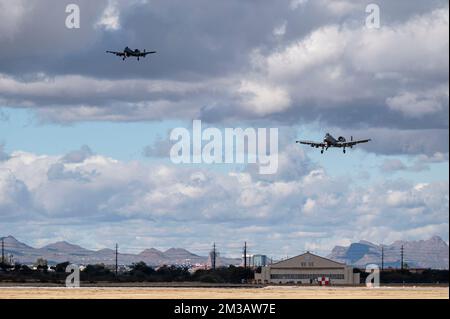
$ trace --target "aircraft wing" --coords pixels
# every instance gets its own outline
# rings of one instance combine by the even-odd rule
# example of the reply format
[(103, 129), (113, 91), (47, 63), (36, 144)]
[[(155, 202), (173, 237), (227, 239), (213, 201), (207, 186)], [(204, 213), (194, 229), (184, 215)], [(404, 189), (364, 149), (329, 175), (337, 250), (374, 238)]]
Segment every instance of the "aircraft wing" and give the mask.
[(362, 140), (350, 141), (341, 143), (342, 146), (345, 147), (349, 147), (353, 146), (357, 144), (364, 143), (366, 143), (372, 140), (370, 139), (366, 139)]
[(148, 54), (153, 54), (157, 52), (155, 51), (151, 51), (147, 52), (143, 52), (142, 55), (145, 56)]
[(111, 53), (116, 55), (117, 56), (124, 56), (125, 54), (124, 52), (110, 51), (106, 51), (106, 53)]
[(321, 142), (307, 141), (302, 140), (299, 140), (295, 142), (298, 143), (306, 145), (309, 145), (313, 147), (326, 147), (325, 143)]

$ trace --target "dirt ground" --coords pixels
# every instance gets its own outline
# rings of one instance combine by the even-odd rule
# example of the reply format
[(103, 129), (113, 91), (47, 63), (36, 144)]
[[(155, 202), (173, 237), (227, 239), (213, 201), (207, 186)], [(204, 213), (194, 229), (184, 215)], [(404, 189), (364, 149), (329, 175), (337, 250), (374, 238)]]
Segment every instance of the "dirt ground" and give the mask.
[(254, 288), (181, 288), (149, 287), (91, 287), (71, 288), (49, 287), (0, 287), (0, 299), (114, 299), (118, 298), (123, 299), (286, 299), (383, 299), (449, 299), (449, 287), (383, 287), (370, 289), (363, 287), (276, 287)]

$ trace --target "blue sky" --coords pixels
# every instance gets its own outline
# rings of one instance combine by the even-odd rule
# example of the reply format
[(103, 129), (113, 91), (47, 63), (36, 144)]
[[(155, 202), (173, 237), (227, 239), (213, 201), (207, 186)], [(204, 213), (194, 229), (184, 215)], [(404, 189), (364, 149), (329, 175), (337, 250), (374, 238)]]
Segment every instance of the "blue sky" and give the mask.
[[(238, 255), (242, 242), (248, 241), (254, 252), (285, 256), (309, 250), (325, 254), (333, 247), (364, 239), (384, 244), (397, 240), (419, 240), (438, 235), (448, 242), (448, 95), (448, 1), (379, 1), (382, 22), (379, 29), (368, 29), (365, 24), (367, 1), (336, 0), (261, 2), (190, 0), (162, 1), (80, 0), (81, 29), (67, 29), (64, 25), (66, 15), (64, 4), (45, 0), (33, 2), (0, 0), (0, 29), (0, 122), (0, 213), (3, 218), (0, 234), (10, 234), (35, 246), (63, 239), (90, 248), (112, 247), (115, 242), (134, 252), (150, 247), (165, 248), (182, 246), (204, 255), (215, 241), (226, 254)], [(276, 174), (262, 176), (254, 165), (174, 165), (169, 159), (169, 131), (176, 127), (191, 128), (193, 120), (201, 120), (204, 127), (252, 127), (279, 128), (279, 167)], [(344, 153), (331, 149), (322, 155), (319, 150), (295, 144), (295, 139), (322, 140), (325, 133), (373, 140)], [(126, 45), (159, 52), (140, 61), (105, 54), (105, 50), (120, 50)]]
[[(186, 121), (175, 120), (165, 121), (123, 123), (111, 122), (89, 122), (65, 124), (46, 123), (39, 121), (34, 113), (28, 110), (5, 108), (3, 112), (7, 119), (3, 121), (0, 130), (0, 135), (6, 151), (20, 150), (38, 154), (63, 155), (84, 145), (88, 145), (94, 152), (123, 161), (137, 160), (146, 161), (163, 161), (170, 163), (169, 154), (164, 158), (157, 158), (145, 156), (144, 151), (145, 146), (152, 144), (159, 138), (167, 138), (171, 129), (181, 127), (191, 128), (192, 124)], [(319, 163), (333, 176), (351, 175), (356, 177), (363, 171), (369, 173), (370, 179), (376, 179), (380, 172), (380, 167), (385, 160), (393, 158), (409, 163), (414, 160), (414, 156), (404, 155), (387, 156), (368, 153), (357, 149), (351, 151), (351, 157), (341, 154), (341, 150), (330, 150), (330, 156), (323, 155), (315, 149), (310, 150), (305, 147), (312, 160)], [(416, 172), (402, 171), (390, 173), (389, 177), (403, 178), (419, 182), (445, 181), (448, 174), (448, 162), (431, 163), (428, 169)], [(323, 127), (315, 123), (294, 127), (298, 133), (298, 137), (320, 141), (323, 137)], [(221, 170), (235, 169), (236, 165), (207, 165), (212, 169), (219, 166)]]

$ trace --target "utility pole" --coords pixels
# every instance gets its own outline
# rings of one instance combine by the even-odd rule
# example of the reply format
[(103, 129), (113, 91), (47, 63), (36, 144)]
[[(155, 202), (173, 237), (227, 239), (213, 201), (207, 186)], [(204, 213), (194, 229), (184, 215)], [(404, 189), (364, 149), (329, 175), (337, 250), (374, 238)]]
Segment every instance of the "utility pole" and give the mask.
[(381, 269), (383, 272), (384, 268), (384, 246), (382, 246), (381, 249)]
[(3, 265), (4, 261), (4, 238), (2, 238), (2, 257), (1, 262)]
[(247, 242), (245, 242), (244, 247), (244, 269), (248, 268), (247, 267)]
[(401, 249), (401, 270), (405, 269), (404, 268), (404, 247), (402, 244)]
[(213, 248), (211, 262), (212, 269), (215, 270), (216, 268), (216, 245), (214, 241)]
[(117, 278), (118, 272), (118, 245), (116, 242), (115, 251), (115, 274)]

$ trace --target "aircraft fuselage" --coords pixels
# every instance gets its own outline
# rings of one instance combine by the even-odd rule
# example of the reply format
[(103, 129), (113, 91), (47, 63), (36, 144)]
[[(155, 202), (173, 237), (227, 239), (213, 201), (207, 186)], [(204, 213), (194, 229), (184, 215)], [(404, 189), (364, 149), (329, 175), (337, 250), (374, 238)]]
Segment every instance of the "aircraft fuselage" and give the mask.
[(129, 57), (132, 56), (137, 57), (144, 56), (142, 52), (139, 52), (141, 51), (137, 49), (135, 50), (134, 51), (127, 47), (124, 50), (124, 52), (125, 56)]
[(329, 146), (335, 146), (339, 143), (338, 142), (331, 134), (327, 133), (324, 138), (324, 143)]

